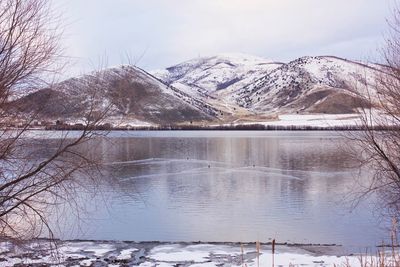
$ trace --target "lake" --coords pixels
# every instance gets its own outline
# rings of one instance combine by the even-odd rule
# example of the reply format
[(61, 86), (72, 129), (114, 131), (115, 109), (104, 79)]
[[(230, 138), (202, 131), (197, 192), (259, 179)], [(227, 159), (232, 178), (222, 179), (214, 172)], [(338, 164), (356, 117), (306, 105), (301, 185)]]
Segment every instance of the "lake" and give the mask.
[(101, 193), (85, 198), (86, 211), (78, 216), (66, 216), (57, 232), (59, 237), (66, 239), (76, 238), (101, 240), (238, 242), (257, 241), (267, 242), (274, 238), (279, 242), (300, 243), (333, 243), (355, 248), (372, 247), (381, 243), (387, 232), (376, 211), (374, 196), (363, 201), (357, 206), (352, 208), (353, 193), (356, 178), (367, 181), (371, 175), (364, 171), (360, 176), (354, 160), (342, 150), (345, 139), (342, 134), (333, 132), (291, 131), (151, 131), (126, 132), (110, 132), (108, 141), (102, 140), (95, 141), (96, 148), (107, 167), (102, 179), (106, 183), (100, 183)]

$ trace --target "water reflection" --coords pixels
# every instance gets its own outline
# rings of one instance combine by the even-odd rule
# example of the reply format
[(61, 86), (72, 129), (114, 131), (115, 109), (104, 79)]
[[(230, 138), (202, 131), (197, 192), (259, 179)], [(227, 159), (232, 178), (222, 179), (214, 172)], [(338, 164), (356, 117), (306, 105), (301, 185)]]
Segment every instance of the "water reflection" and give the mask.
[[(334, 243), (361, 247), (374, 245), (381, 242), (382, 232), (376, 231), (378, 223), (372, 213), (371, 202), (365, 202), (352, 212), (341, 201), (352, 185), (355, 172), (351, 159), (338, 148), (341, 138), (334, 133), (292, 132), (205, 132), (199, 133), (165, 132), (146, 137), (146, 133), (131, 133), (115, 134), (111, 141), (98, 140), (93, 144), (107, 166), (107, 172), (104, 177), (106, 194), (87, 200), (91, 208), (82, 232), (74, 236), (64, 229), (60, 235), (65, 238), (109, 239), (144, 241), (154, 240), (167, 241), (267, 241), (273, 237), (281, 241), (305, 243)], [(109, 209), (103, 207), (104, 198)]]

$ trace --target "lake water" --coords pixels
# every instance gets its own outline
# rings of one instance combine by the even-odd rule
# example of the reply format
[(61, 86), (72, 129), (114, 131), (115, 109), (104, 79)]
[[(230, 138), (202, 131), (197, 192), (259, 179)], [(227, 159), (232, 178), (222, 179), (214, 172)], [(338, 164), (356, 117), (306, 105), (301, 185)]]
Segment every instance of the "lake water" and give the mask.
[[(102, 179), (108, 182), (101, 185), (102, 193), (86, 199), (87, 213), (80, 215), (79, 232), (75, 226), (75, 216), (68, 216), (58, 235), (63, 238), (73, 238), (107, 240), (160, 241), (230, 241), (234, 242), (259, 241), (267, 242), (274, 238), (279, 242), (300, 243), (334, 243), (356, 248), (371, 247), (381, 243), (386, 232), (374, 208), (375, 200), (371, 198), (362, 202), (355, 208), (351, 209), (351, 201), (354, 197), (351, 192), (359, 175), (355, 163), (339, 146), (345, 141), (341, 134), (330, 132), (278, 132), (192, 131), (181, 132), (166, 131), (162, 132), (110, 132), (110, 141), (98, 140), (95, 147), (101, 151), (108, 170)], [(368, 174), (364, 172), (362, 179), (368, 180)]]

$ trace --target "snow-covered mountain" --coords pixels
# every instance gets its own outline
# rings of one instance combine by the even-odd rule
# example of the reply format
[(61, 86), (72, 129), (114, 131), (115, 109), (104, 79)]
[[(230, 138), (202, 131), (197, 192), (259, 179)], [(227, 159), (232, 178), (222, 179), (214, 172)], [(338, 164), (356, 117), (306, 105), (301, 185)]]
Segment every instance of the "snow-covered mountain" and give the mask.
[(355, 88), (359, 89), (373, 83), (375, 75), (380, 72), (380, 66), (373, 64), (368, 65), (332, 56), (308, 57), (303, 57), (287, 63), (281, 63), (256, 57), (243, 55), (218, 55), (218, 56), (194, 59), (168, 68), (166, 70), (153, 72), (154, 75), (164, 82), (195, 96), (202, 97), (204, 101), (218, 107), (226, 112), (234, 113), (239, 110), (245, 110), (250, 113), (262, 114), (274, 112), (296, 113), (300, 112), (321, 113), (353, 113), (362, 102), (355, 92)]
[(221, 54), (216, 56), (198, 58), (190, 60), (163, 70), (154, 71), (151, 73), (169, 85), (173, 86), (186, 91), (192, 94), (194, 93), (201, 96), (212, 96), (216, 91), (230, 89), (230, 90), (239, 89), (251, 84), (283, 64), (283, 63), (276, 62), (258, 57), (240, 54)]
[(47, 119), (65, 118), (78, 120), (91, 111), (91, 107), (94, 102), (97, 113), (109, 108), (109, 114), (115, 118), (122, 118), (126, 121), (137, 120), (155, 124), (185, 123), (191, 121), (215, 121), (219, 123), (245, 121), (262, 121), (280, 114), (345, 113), (354, 113), (360, 105), (365, 104), (359, 96), (359, 90), (355, 93), (355, 88), (360, 89), (373, 84), (376, 75), (382, 71), (382, 66), (375, 64), (365, 64), (331, 56), (303, 57), (287, 63), (282, 63), (257, 57), (239, 54), (223, 54), (215, 56), (193, 59), (163, 70), (148, 72), (133, 66), (121, 66), (66, 80), (50, 88), (40, 90), (14, 101), (13, 106), (24, 113), (35, 112)]
[(279, 67), (271, 71), (265, 76), (254, 83), (240, 89), (236, 91), (232, 97), (238, 100), (239, 105), (250, 109), (255, 112), (274, 111), (278, 111), (301, 112), (305, 111), (319, 113), (352, 113), (356, 107), (361, 104), (358, 94), (368, 86), (372, 88), (375, 77), (380, 71), (380, 65), (368, 65), (331, 56), (323, 56), (319, 57), (303, 57), (290, 62)]
[(97, 113), (109, 110), (108, 115), (115, 118), (124, 117), (153, 123), (162, 124), (185, 122), (193, 120), (198, 121), (205, 121), (214, 119), (217, 112), (213, 107), (175, 88), (167, 86), (151, 75), (143, 70), (132, 66), (122, 66), (108, 69), (76, 78), (69, 79), (50, 88), (43, 89), (28, 95), (14, 102), (14, 106), (23, 112), (38, 112), (40, 117), (51, 119), (58, 118), (79, 119), (90, 112), (93, 106)]

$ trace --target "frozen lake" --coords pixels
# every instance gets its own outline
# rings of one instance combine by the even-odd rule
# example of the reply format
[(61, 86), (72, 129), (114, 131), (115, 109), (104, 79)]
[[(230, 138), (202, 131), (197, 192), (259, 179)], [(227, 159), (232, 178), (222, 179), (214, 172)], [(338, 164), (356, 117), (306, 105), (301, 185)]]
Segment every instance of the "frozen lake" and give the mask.
[[(96, 140), (97, 153), (104, 153), (103, 160), (107, 165), (107, 171), (102, 179), (106, 183), (100, 183), (101, 193), (84, 200), (88, 210), (80, 215), (79, 221), (75, 216), (64, 216), (58, 232), (59, 237), (66, 239), (123, 240), (144, 241), (176, 241), (235, 242), (258, 241), (267, 242), (274, 238), (279, 242), (340, 244), (358, 249), (374, 246), (381, 243), (386, 233), (374, 207), (374, 199), (370, 199), (351, 210), (352, 196), (350, 192), (359, 174), (354, 161), (339, 148), (345, 139), (338, 133), (328, 132), (255, 132), (215, 131), (179, 132), (166, 131), (162, 132), (110, 132), (110, 141)], [(362, 179), (368, 179), (368, 174), (364, 173)]]

